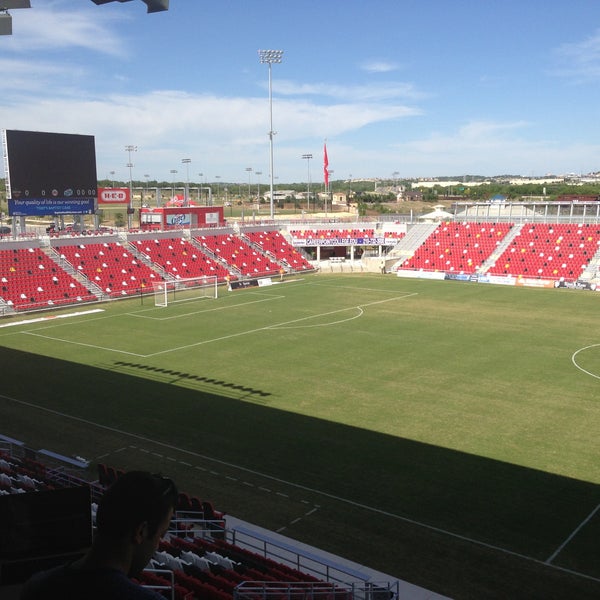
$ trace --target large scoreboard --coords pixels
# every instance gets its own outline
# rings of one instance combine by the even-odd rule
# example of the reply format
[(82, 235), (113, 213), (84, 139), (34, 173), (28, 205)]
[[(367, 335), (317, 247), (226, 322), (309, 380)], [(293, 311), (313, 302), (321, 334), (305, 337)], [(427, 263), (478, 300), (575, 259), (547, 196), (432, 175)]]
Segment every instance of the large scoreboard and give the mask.
[(95, 212), (97, 197), (97, 180), (94, 136), (87, 135), (9, 130), (3, 130), (3, 142), (7, 180), (7, 193), (10, 216), (41, 216), (65, 214), (91, 214)]

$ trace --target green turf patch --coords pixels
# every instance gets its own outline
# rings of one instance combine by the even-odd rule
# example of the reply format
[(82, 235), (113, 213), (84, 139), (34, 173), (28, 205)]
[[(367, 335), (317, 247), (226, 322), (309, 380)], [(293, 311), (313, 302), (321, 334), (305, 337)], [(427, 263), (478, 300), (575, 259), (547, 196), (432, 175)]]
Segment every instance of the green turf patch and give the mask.
[[(506, 560), (525, 577), (546, 578), (550, 589), (572, 586), (583, 595), (600, 575), (600, 551), (595, 543), (598, 515), (581, 525), (600, 503), (600, 469), (597, 436), (600, 424), (600, 357), (597, 318), (600, 295), (581, 291), (521, 289), (454, 282), (414, 281), (385, 276), (314, 276), (288, 284), (229, 293), (220, 288), (220, 297), (155, 308), (150, 299), (134, 299), (103, 305), (104, 313), (0, 329), (1, 359), (7, 373), (0, 413), (6, 434), (44, 446), (129, 468), (153, 462), (232, 513), (391, 573), (460, 597), (461, 557), (480, 562), (488, 572), (469, 571), (470, 584), (488, 597), (489, 577), (500, 592)], [(303, 503), (318, 508), (298, 526), (292, 525)], [(435, 538), (444, 552), (426, 549)], [(389, 554), (401, 538), (401, 554)], [(576, 573), (561, 576), (555, 565)]]

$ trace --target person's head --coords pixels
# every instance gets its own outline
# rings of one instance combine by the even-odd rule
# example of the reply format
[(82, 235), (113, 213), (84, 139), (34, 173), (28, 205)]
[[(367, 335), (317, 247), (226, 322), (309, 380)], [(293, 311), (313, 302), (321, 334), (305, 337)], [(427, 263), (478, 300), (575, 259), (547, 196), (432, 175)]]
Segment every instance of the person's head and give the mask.
[(145, 567), (167, 530), (177, 503), (178, 491), (172, 480), (161, 476), (141, 471), (131, 471), (121, 476), (106, 492), (100, 501), (96, 515), (97, 536), (105, 542), (110, 541), (130, 544), (132, 551), (132, 563), (129, 574), (134, 575)]

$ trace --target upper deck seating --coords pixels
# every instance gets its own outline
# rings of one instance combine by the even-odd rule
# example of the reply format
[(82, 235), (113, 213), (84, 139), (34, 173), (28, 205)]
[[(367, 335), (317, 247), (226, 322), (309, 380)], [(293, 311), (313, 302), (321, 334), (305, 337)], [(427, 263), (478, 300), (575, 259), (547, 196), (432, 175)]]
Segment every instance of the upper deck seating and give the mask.
[(245, 276), (257, 276), (275, 274), (279, 272), (280, 267), (263, 254), (251, 248), (244, 240), (231, 234), (220, 234), (213, 236), (202, 236), (196, 239), (201, 244), (230, 265), (238, 270)]
[(118, 242), (108, 243), (98, 243), (56, 246), (56, 250), (77, 270), (102, 289), (104, 293), (112, 297), (124, 296), (138, 293), (146, 288), (152, 290), (152, 281), (161, 281), (161, 276), (133, 255)]
[(291, 245), (287, 241), (283, 235), (276, 231), (252, 231), (244, 234), (251, 242), (260, 246), (264, 252), (270, 254), (277, 260), (286, 264), (295, 271), (305, 271), (313, 268), (306, 258)]
[(358, 228), (344, 228), (294, 229), (290, 230), (290, 234), (293, 238), (302, 239), (335, 239), (346, 240), (372, 238), (375, 236), (375, 230), (372, 228)]
[(535, 224), (525, 225), (488, 272), (492, 274), (536, 277), (557, 280), (561, 279), (574, 280), (580, 276), (600, 246), (600, 225), (552, 224)]
[(137, 249), (163, 268), (168, 273), (178, 279), (184, 279), (202, 276), (217, 276), (218, 281), (223, 281), (230, 275), (226, 268), (209, 257), (188, 241), (180, 238), (165, 238), (150, 240), (137, 240), (135, 244)]
[(18, 310), (24, 310), (54, 306), (98, 299), (76, 279), (67, 273), (39, 248), (25, 248), (4, 250), (0, 251), (0, 296), (11, 306)]
[(487, 223), (459, 223), (443, 222), (436, 229), (415, 252), (412, 256), (401, 264), (401, 269), (441, 271), (471, 274), (476, 272), (502, 241), (511, 228), (511, 224)]

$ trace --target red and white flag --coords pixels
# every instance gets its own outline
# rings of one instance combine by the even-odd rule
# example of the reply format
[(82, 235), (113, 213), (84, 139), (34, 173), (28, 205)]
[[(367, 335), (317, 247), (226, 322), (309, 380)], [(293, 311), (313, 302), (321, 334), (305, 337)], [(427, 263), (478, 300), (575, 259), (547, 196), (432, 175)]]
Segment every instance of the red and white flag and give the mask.
[(323, 162), (324, 178), (324, 182), (326, 190), (328, 189), (329, 183), (329, 173), (328, 168), (329, 164), (327, 150), (326, 143), (324, 143), (324, 155)]

